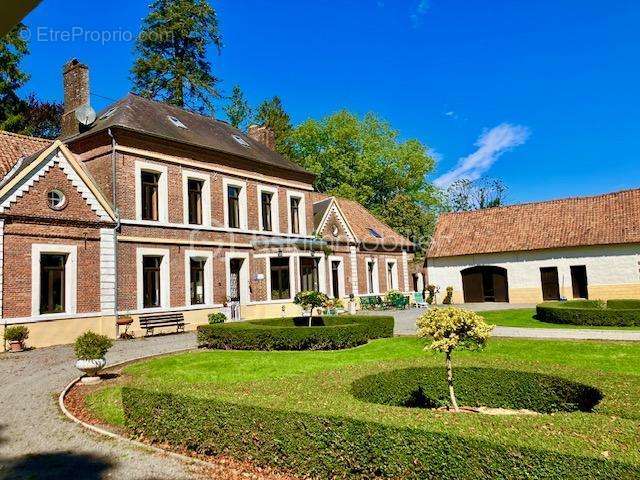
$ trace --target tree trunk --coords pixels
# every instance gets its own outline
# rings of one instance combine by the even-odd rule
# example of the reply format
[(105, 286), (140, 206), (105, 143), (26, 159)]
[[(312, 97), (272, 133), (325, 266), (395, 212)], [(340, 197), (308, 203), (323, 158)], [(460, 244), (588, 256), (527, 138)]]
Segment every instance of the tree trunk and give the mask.
[(455, 412), (459, 412), (459, 408), (457, 402), (454, 390), (453, 377), (452, 369), (451, 352), (447, 350), (446, 355), (447, 382), (448, 383), (450, 398), (453, 409)]
[(314, 307), (311, 307), (310, 310), (309, 321), (309, 325), (307, 326), (311, 327), (312, 325), (312, 320)]

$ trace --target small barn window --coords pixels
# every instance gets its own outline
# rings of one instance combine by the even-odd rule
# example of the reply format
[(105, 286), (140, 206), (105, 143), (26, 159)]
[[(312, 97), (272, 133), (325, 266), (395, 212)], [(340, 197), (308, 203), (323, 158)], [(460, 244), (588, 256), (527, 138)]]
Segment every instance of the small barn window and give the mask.
[(62, 210), (66, 205), (66, 198), (63, 192), (60, 190), (55, 189), (48, 192), (47, 197), (48, 206), (53, 210)]

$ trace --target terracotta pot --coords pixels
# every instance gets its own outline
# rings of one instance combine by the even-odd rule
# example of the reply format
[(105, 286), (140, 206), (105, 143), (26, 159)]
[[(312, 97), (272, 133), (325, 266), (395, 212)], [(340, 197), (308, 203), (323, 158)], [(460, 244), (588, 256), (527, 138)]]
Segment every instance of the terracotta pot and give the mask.
[(99, 371), (103, 369), (106, 364), (106, 360), (103, 358), (99, 359), (91, 359), (87, 360), (79, 359), (76, 363), (76, 367), (80, 370), (85, 373), (85, 377), (81, 378), (83, 383), (96, 383), (100, 381), (100, 377), (97, 375)]
[(12, 352), (21, 352), (24, 350), (24, 346), (22, 341), (10, 341), (9, 344), (11, 353)]

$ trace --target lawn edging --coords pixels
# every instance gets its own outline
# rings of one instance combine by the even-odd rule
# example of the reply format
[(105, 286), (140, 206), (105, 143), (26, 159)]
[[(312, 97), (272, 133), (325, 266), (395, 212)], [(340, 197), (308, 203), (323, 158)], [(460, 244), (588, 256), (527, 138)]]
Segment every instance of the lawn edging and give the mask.
[(332, 350), (350, 348), (364, 344), (373, 339), (393, 337), (394, 316), (339, 315), (333, 316), (313, 317), (311, 327), (307, 326), (308, 317), (288, 317), (198, 326), (197, 331), (198, 346), (203, 348), (237, 350)]
[(536, 306), (536, 318), (543, 322), (558, 324), (568, 324), (572, 325), (620, 327), (640, 326), (640, 308), (634, 301), (618, 300), (607, 302), (606, 306), (600, 302), (593, 301), (544, 302)]
[(135, 387), (122, 387), (122, 398), (126, 427), (135, 435), (153, 442), (166, 443), (178, 448), (187, 448), (199, 454), (214, 455), (223, 454), (264, 467), (281, 469), (308, 478), (408, 478), (412, 479), (435, 478), (540, 478), (553, 479), (576, 478), (634, 478), (640, 474), (640, 468), (625, 463), (590, 457), (582, 457), (514, 446), (504, 446), (477, 439), (431, 431), (427, 429), (385, 425), (376, 422), (302, 412), (273, 410), (264, 407), (148, 390)]

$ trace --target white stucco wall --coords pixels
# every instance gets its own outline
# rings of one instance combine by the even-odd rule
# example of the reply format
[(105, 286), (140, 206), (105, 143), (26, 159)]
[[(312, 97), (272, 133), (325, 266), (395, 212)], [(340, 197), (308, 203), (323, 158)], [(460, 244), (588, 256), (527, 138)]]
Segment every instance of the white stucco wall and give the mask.
[(509, 287), (510, 301), (538, 301), (542, 300), (540, 271), (540, 267), (557, 267), (559, 282), (562, 294), (572, 299), (570, 265), (586, 265), (590, 298), (640, 298), (640, 244), (596, 246), (521, 252), (513, 252), (427, 259), (429, 283), (440, 287), (441, 295), (449, 285), (454, 287), (454, 300), (462, 301), (462, 283), (461, 270), (474, 266), (487, 265), (498, 266), (506, 269)]

